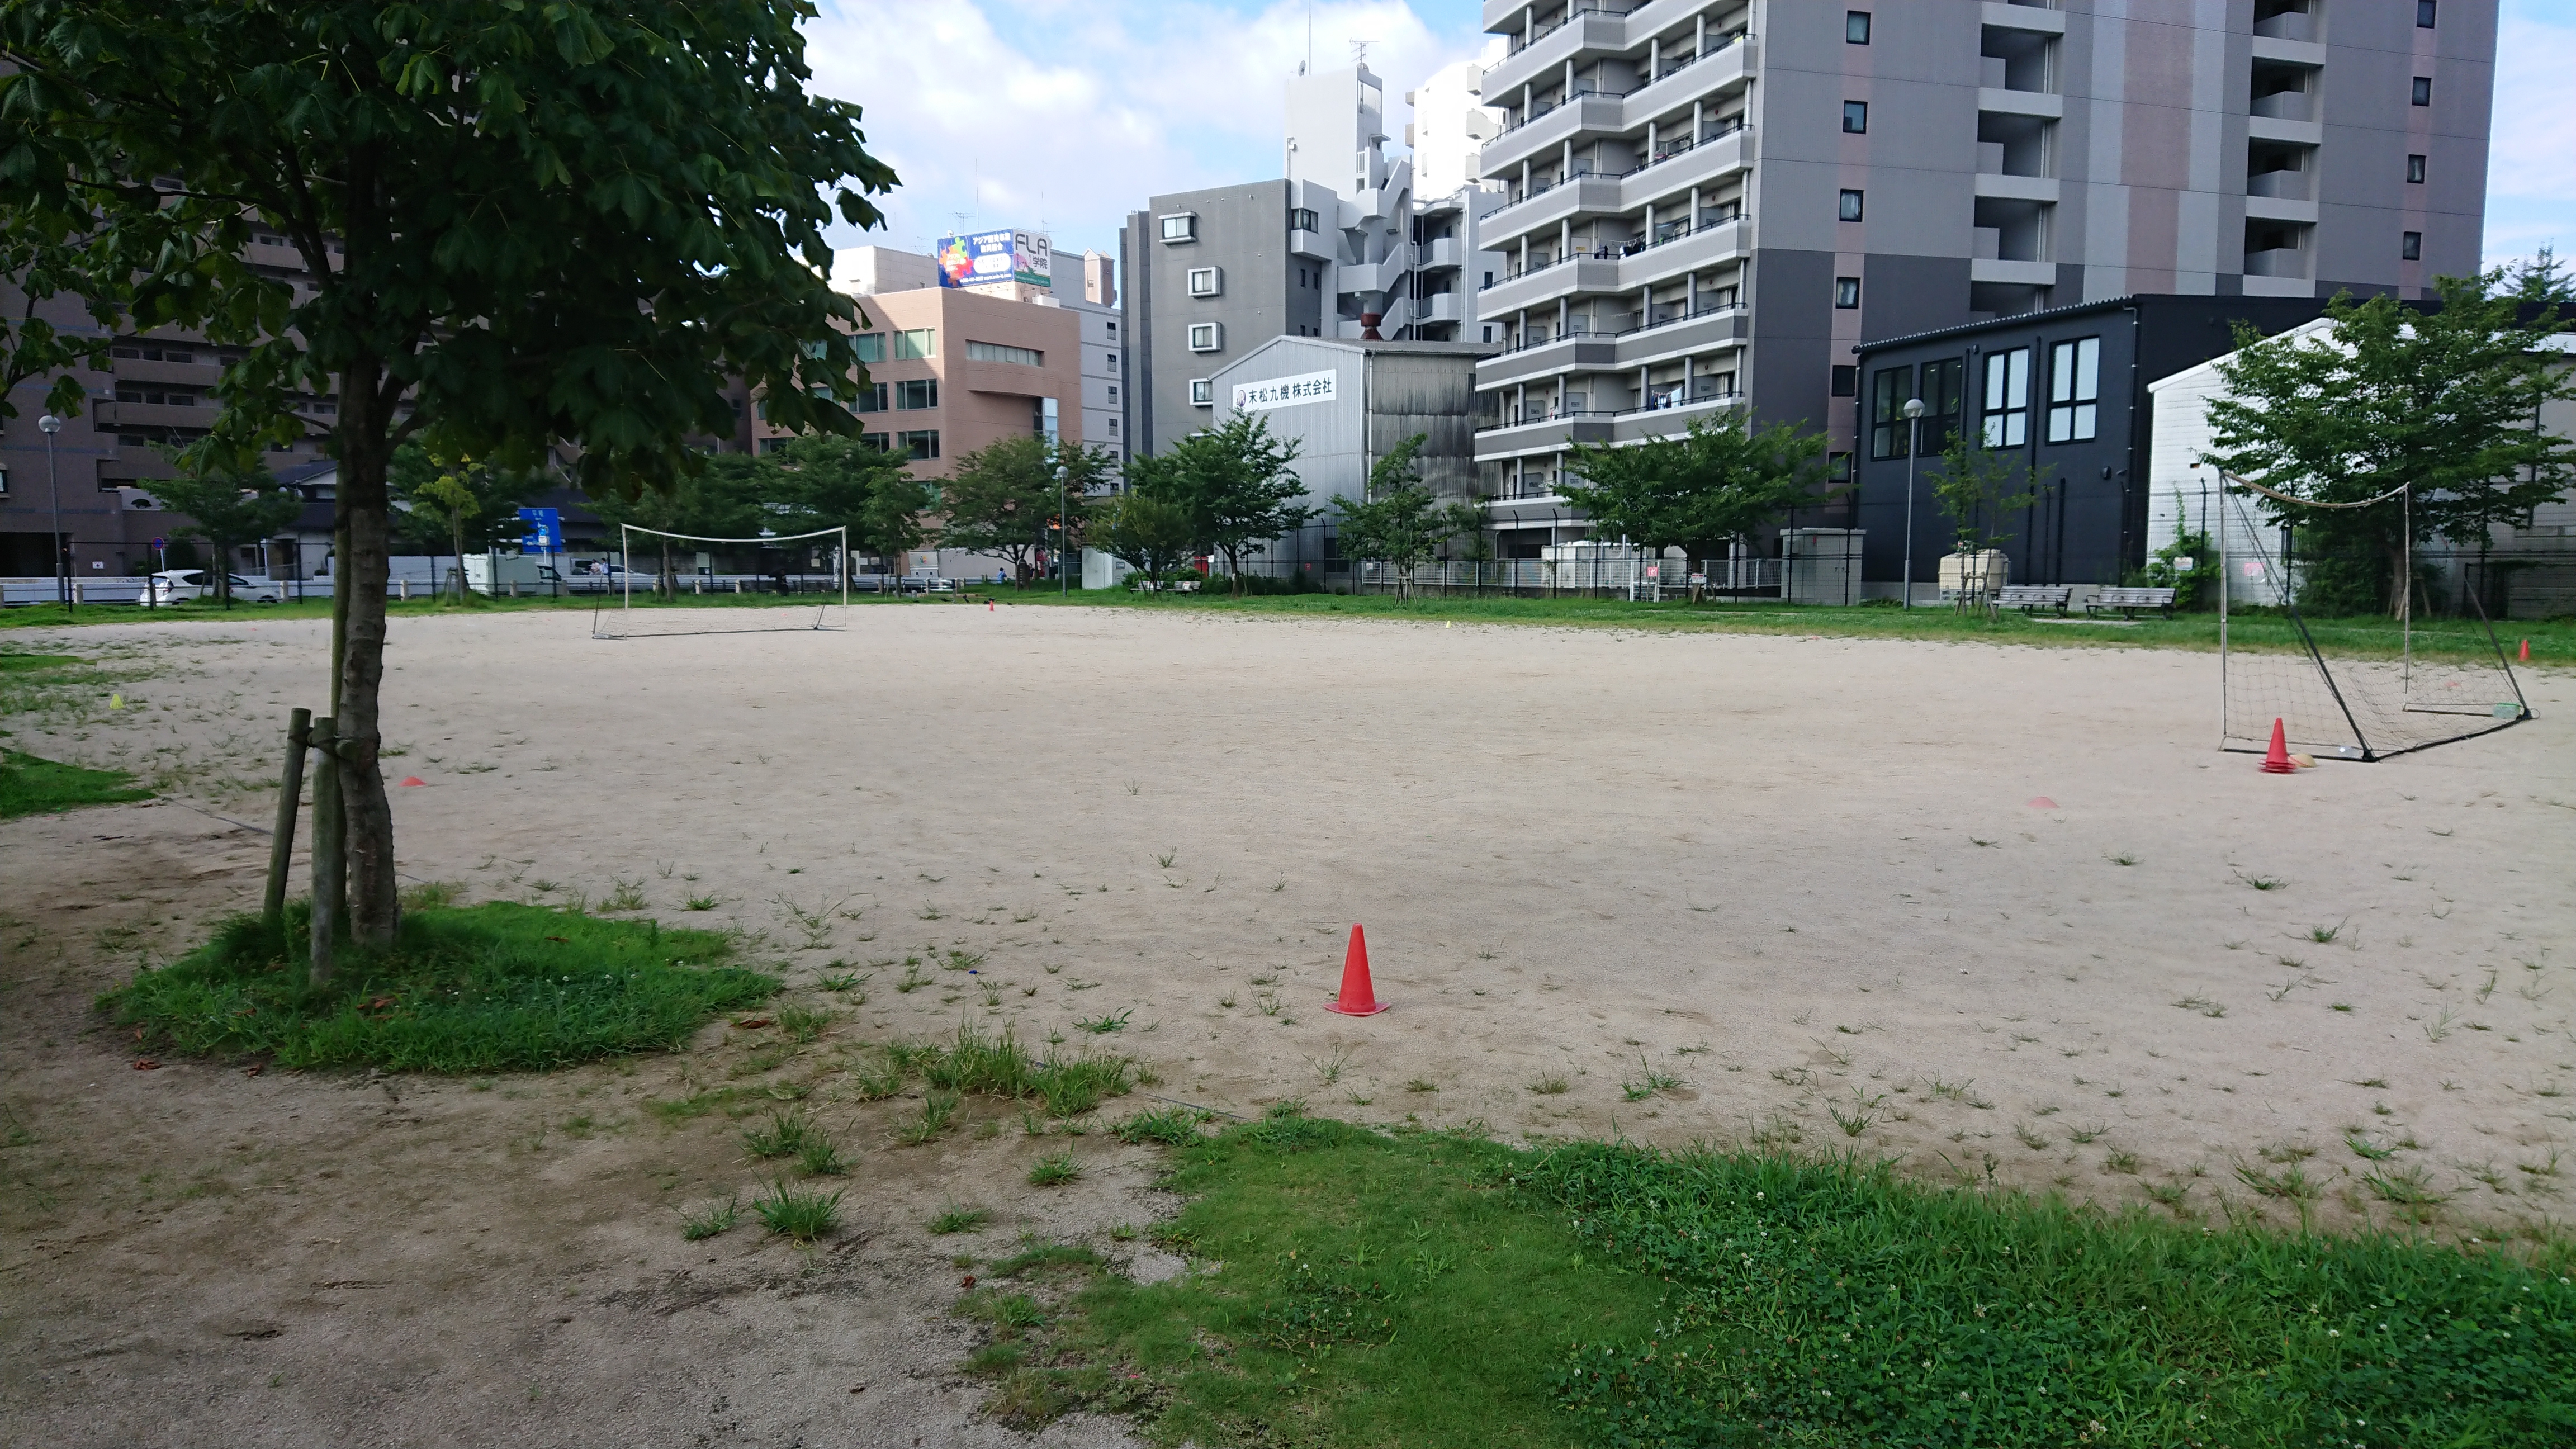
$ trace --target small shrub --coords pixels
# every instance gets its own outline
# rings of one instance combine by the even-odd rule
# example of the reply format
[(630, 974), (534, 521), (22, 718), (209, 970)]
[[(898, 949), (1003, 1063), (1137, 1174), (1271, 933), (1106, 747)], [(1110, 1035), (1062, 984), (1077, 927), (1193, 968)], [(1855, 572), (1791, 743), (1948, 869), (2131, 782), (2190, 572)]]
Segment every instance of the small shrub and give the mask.
[(764, 1124), (745, 1130), (742, 1136), (745, 1147), (755, 1158), (769, 1159), (800, 1155), (810, 1142), (823, 1140), (809, 1118), (800, 1110), (773, 1109)]
[(791, 1005), (781, 1009), (778, 1014), (779, 1025), (796, 1043), (809, 1044), (817, 1040), (824, 1029), (838, 1017), (836, 1012)]
[(1050, 1186), (1065, 1184), (1079, 1179), (1083, 1174), (1082, 1166), (1069, 1149), (1040, 1158), (1030, 1169), (1027, 1179), (1033, 1186)]
[(977, 1230), (991, 1219), (991, 1211), (975, 1207), (951, 1206), (944, 1209), (929, 1221), (926, 1228), (932, 1235), (949, 1235)]
[(829, 1139), (817, 1135), (808, 1138), (799, 1148), (797, 1154), (800, 1165), (808, 1174), (819, 1176), (840, 1176), (847, 1172), (848, 1164), (842, 1156), (838, 1145)]

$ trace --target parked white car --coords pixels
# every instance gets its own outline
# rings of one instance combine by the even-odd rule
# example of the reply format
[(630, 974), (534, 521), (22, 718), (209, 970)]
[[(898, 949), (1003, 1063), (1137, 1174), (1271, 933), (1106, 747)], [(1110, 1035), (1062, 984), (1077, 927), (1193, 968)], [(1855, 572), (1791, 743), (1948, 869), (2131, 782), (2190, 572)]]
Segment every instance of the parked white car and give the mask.
[[(217, 598), (217, 593), (211, 572), (200, 569), (163, 570), (149, 576), (144, 591), (137, 601), (141, 607), (157, 607), (183, 601), (202, 601)], [(248, 577), (233, 573), (229, 578), (233, 598), (238, 602), (277, 603), (283, 596), (283, 589), (267, 577)]]

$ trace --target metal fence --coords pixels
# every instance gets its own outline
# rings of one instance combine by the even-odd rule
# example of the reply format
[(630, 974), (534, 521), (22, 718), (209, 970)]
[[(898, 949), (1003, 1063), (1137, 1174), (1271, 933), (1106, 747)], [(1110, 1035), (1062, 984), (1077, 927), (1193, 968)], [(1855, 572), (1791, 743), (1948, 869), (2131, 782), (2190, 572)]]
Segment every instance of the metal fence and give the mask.
[(1644, 602), (1679, 600), (1778, 600), (1801, 603), (1854, 604), (1861, 601), (1859, 531), (1795, 529), (1763, 553), (1741, 548), (1727, 557), (1683, 559), (1615, 543), (1584, 543), (1550, 546), (1551, 557), (1499, 560), (1435, 560), (1402, 570), (1389, 563), (1336, 557), (1310, 561), (1254, 555), (1244, 561), (1244, 576), (1302, 589), (1353, 594), (1610, 598)]

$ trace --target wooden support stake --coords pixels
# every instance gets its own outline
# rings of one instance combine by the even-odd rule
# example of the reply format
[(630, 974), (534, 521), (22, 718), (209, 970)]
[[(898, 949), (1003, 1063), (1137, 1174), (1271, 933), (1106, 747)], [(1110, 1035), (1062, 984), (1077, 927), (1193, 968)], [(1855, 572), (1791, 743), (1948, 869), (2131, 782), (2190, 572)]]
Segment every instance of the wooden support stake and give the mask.
[(311, 716), (309, 709), (293, 709), (287, 733), (288, 746), (283, 769), (264, 898), (264, 914), (271, 922), (282, 921), (289, 868), (297, 822)]
[(314, 785), (311, 875), (313, 900), (308, 981), (315, 987), (329, 983), (336, 956), (336, 940), (345, 912), (345, 819), (336, 747), (336, 721), (327, 718), (313, 720), (309, 736), (318, 756)]

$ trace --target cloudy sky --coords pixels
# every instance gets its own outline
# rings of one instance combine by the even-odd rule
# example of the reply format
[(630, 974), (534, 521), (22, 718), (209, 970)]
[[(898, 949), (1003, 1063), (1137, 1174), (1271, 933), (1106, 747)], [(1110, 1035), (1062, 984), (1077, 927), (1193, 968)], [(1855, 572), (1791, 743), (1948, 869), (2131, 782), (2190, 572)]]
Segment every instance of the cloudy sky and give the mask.
[[(1151, 195), (1281, 175), (1282, 82), (1309, 53), (1308, 0), (823, 0), (824, 17), (808, 29), (819, 88), (864, 103), (871, 148), (894, 165), (905, 185), (888, 203), (890, 226), (869, 239), (919, 252), (959, 226), (1045, 226), (1061, 251), (1113, 250), (1120, 218)], [(2545, 242), (2576, 255), (2576, 48), (2576, 0), (2504, 0), (2486, 249), (2490, 262), (2527, 254)], [(1390, 130), (1401, 133), (1401, 94), (1439, 66), (1483, 51), (1477, 0), (1313, 0), (1311, 52), (1318, 66), (1348, 64), (1358, 41), (1390, 92)]]

